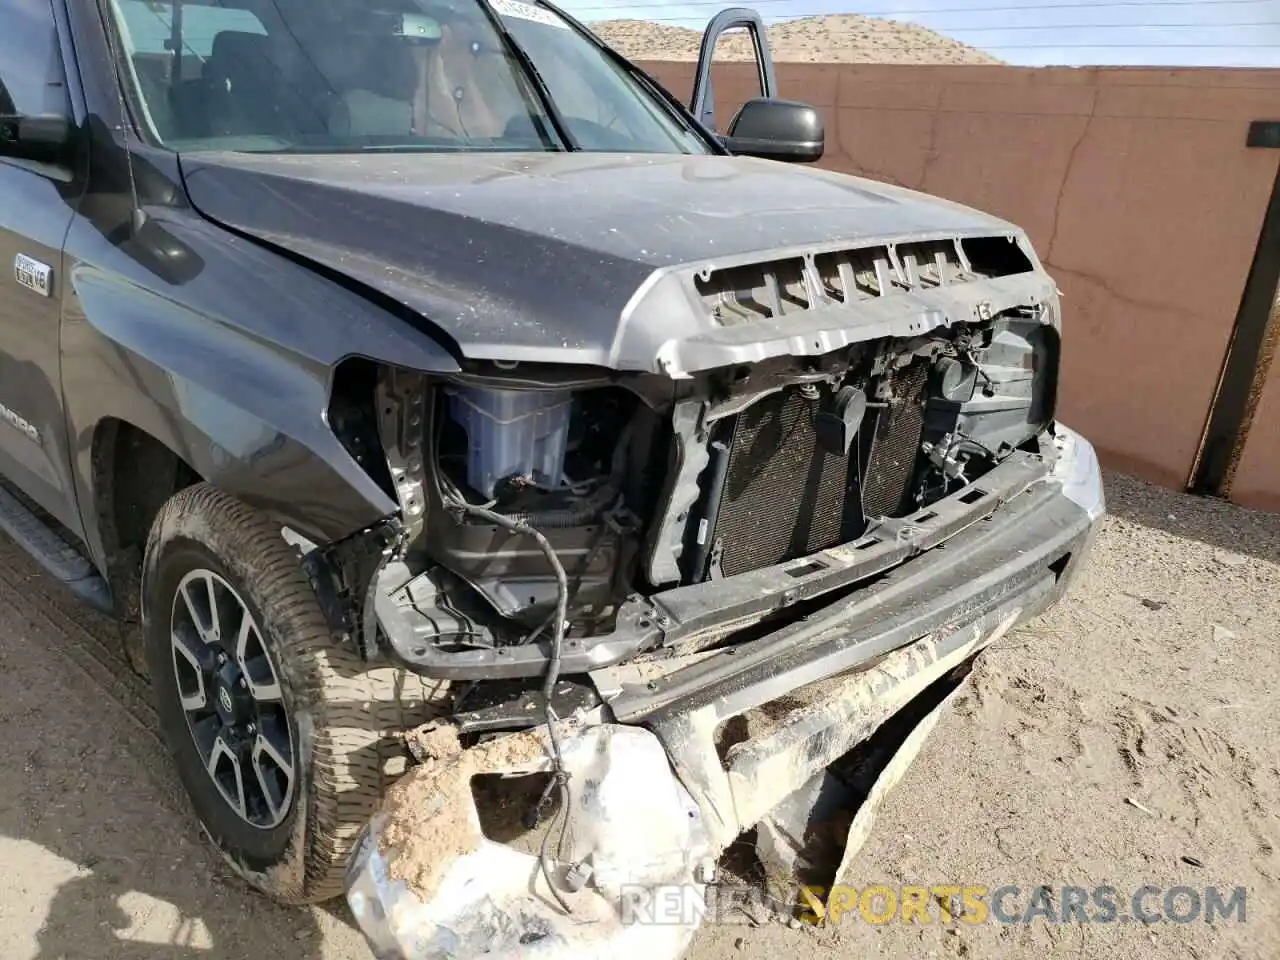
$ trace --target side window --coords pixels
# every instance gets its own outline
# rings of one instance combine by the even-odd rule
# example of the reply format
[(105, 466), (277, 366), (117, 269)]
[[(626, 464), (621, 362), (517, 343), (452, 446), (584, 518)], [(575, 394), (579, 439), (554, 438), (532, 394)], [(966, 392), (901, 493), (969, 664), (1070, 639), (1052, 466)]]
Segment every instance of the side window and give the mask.
[[(229, 57), (250, 69), (263, 63), (267, 38), (265, 27), (252, 11), (219, 4), (236, 0), (218, 0), (214, 3), (185, 2), (180, 12), (181, 54), (176, 60), (170, 50), (174, 17), (174, 0), (113, 0), (128, 66), (141, 96), (144, 114), (154, 133), (163, 141), (203, 135), (210, 122), (211, 92), (217, 79), (217, 67)], [(269, 114), (275, 107), (268, 96), (251, 97), (255, 109)], [(215, 57), (215, 46), (222, 47), (220, 56)]]
[[(265, 27), (250, 10), (231, 7), (211, 6), (187, 3), (182, 12), (182, 39), (184, 56), (193, 56), (203, 60), (211, 56), (214, 38), (219, 32), (230, 31), (265, 34)], [(129, 34), (130, 49), (133, 55), (167, 55), (172, 26), (172, 2), (152, 0), (118, 0), (118, 5)]]
[(0, 79), (0, 113), (32, 115), (46, 114), (65, 115), (69, 107), (65, 77), (50, 0), (0, 0)]

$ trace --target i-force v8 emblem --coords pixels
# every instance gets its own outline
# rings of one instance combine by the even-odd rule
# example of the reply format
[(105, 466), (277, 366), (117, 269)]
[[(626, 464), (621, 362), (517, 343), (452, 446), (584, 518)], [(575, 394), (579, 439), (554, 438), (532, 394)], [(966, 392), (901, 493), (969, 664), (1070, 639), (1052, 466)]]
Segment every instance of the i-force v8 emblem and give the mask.
[(23, 254), (19, 254), (15, 257), (14, 266), (14, 273), (16, 281), (21, 285), (45, 297), (51, 296), (52, 288), (52, 267)]

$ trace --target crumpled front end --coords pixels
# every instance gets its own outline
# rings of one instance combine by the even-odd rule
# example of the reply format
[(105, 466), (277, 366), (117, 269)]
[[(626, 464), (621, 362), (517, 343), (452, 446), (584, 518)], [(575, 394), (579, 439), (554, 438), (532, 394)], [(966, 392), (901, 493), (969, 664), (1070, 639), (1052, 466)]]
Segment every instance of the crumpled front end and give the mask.
[(946, 550), (922, 554), (888, 577), (794, 623), (735, 646), (601, 668), (588, 675), (599, 702), (519, 733), (463, 734), (474, 746), (460, 746), (455, 729), (475, 730), (479, 713), (454, 715), (453, 723), (422, 728), (409, 738), (421, 761), (391, 790), (351, 866), (348, 902), (379, 957), (412, 959), (497, 956), (678, 958), (705, 917), (721, 915), (722, 856), (752, 829), (765, 909), (821, 920), (827, 908), (823, 896), (865, 840), (888, 790), (900, 779), (982, 649), (1055, 602), (1072, 582), (1089, 551), (1106, 503), (1095, 453), (1085, 439), (1060, 425), (1036, 472), (1004, 471), (987, 479), (989, 486), (1005, 483), (1002, 506), (949, 538)]
[(448, 723), (420, 742), (422, 761), (392, 791), (351, 869), (351, 907), (383, 957), (422, 958), (541, 952), (556, 956), (679, 956), (708, 906), (717, 861), (751, 829), (774, 907), (788, 912), (804, 884), (822, 886), (927, 727), (982, 647), (1058, 599), (1086, 557), (1105, 503), (1093, 448), (1055, 420), (1061, 320), (1056, 288), (1020, 234), (909, 237), (848, 248), (839, 244), (660, 270), (630, 299), (604, 367), (478, 360), (447, 376), (387, 368), (369, 371), (363, 420), (377, 422), (376, 438), (348, 437), (353, 454), (380, 442), (401, 513), (357, 549), (331, 553), (339, 607), (348, 598), (353, 638), (368, 655), (388, 658), (451, 690)]

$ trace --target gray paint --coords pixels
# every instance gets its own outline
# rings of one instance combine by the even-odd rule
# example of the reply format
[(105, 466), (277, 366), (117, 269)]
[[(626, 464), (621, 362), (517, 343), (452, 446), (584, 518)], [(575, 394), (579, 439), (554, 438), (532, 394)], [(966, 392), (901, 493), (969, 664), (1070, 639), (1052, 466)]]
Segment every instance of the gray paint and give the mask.
[[(642, 330), (633, 344), (620, 335), (639, 290), (652, 290), (675, 268), (737, 263), (802, 250), (846, 248), (888, 239), (1021, 232), (1010, 224), (954, 203), (899, 188), (814, 169), (739, 157), (661, 155), (629, 156), (576, 153), (340, 156), (186, 155), (181, 159), (185, 183), (193, 205), (209, 218), (321, 265), (412, 308), (469, 358), (579, 363), (635, 370), (654, 369), (654, 336)], [(659, 322), (687, 329), (702, 321), (691, 308), (660, 292)]]
[[(38, 428), (41, 446), (16, 430), (0, 440), (0, 466), (86, 542), (90, 556), (104, 570), (111, 563), (101, 527), (105, 478), (95, 473), (95, 447), (116, 419), (143, 429), (207, 479), (319, 542), (341, 538), (395, 511), (395, 503), (335, 439), (325, 414), (335, 368), (350, 355), (448, 374), (466, 357), (514, 358), (652, 368), (673, 324), (697, 341), (668, 357), (672, 375), (743, 351), (696, 328), (684, 286), (694, 265), (733, 262), (823, 244), (858, 244), (871, 237), (1017, 231), (999, 221), (947, 201), (816, 170), (716, 155), (621, 157), (596, 154), (283, 156), (216, 154), (179, 157), (147, 143), (121, 114), (138, 110), (127, 91), (123, 104), (97, 8), (56, 0), (53, 5), (67, 66), (71, 113), (81, 145), (72, 169), (51, 180), (14, 164), (0, 163), (7, 260), (20, 251), (54, 265), (54, 297), (1, 289), (0, 355), (9, 357), (18, 397), (6, 404)], [(877, 328), (866, 316), (819, 319), (825, 337), (871, 336)], [(12, 293), (48, 309), (31, 313)], [(797, 347), (775, 338), (771, 350)], [(138, 231), (135, 206), (146, 214)]]

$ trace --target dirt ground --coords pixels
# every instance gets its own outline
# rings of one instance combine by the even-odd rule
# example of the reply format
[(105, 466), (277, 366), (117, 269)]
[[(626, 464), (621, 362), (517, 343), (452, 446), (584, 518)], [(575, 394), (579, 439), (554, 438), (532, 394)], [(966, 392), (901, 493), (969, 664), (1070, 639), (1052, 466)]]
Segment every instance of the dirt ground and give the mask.
[[(1047, 618), (1001, 641), (985, 658), (887, 804), (851, 874), (854, 884), (1021, 885), (1020, 910), (1032, 887), (1113, 885), (1123, 911), (1130, 893), (1143, 885), (1247, 887), (1245, 923), (1071, 924), (873, 925), (853, 916), (828, 929), (733, 925), (705, 926), (690, 953), (692, 960), (785, 956), (803, 960), (874, 955), (886, 957), (1274, 958), (1280, 951), (1280, 710), (1276, 709), (1280, 655), (1280, 516), (1257, 515), (1109, 476), (1110, 516), (1091, 565), (1072, 597)], [(290, 910), (274, 907), (245, 888), (204, 847), (155, 736), (147, 692), (119, 663), (112, 625), (77, 606), (6, 541), (0, 544), (0, 785), (0, 940), (5, 960), (231, 958), (367, 959), (368, 954), (343, 909)]]

